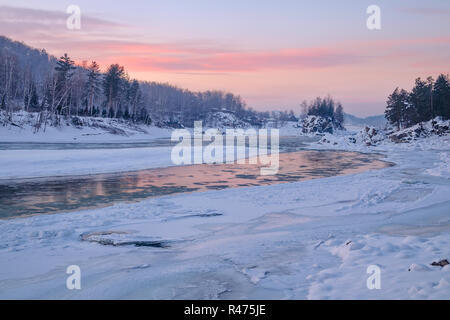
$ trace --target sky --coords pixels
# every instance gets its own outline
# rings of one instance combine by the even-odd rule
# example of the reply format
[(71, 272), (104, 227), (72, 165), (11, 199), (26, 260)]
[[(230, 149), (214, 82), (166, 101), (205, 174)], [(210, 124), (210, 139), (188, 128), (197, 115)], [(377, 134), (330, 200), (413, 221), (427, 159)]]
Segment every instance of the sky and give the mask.
[[(124, 66), (130, 77), (142, 80), (166, 82), (191, 90), (222, 90), (241, 95), (250, 107), (260, 111), (293, 109), (299, 113), (301, 101), (329, 94), (343, 103), (346, 112), (360, 116), (374, 115), (383, 113), (388, 95), (398, 86), (410, 90), (416, 78), (450, 73), (450, 0), (388, 0), (313, 0), (219, 0), (131, 0), (127, 1), (99, 0), (0, 0), (0, 34), (38, 48), (44, 48), (51, 54), (59, 56), (66, 52), (78, 63), (95, 60), (105, 69), (114, 62)], [(371, 4), (381, 8), (381, 30), (369, 30), (365, 24), (369, 16), (366, 11)], [(70, 5), (77, 5), (81, 12), (81, 26), (79, 30), (67, 29), (66, 21), (70, 15), (65, 12)]]

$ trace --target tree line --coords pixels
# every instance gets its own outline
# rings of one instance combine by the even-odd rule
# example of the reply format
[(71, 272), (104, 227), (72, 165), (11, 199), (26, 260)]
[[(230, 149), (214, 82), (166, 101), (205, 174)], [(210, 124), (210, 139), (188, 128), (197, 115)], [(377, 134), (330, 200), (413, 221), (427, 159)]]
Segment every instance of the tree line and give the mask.
[(448, 75), (440, 74), (435, 81), (431, 76), (424, 80), (417, 78), (411, 92), (402, 89), (396, 88), (392, 94), (388, 97), (385, 115), (390, 124), (394, 125), (399, 129), (407, 127), (434, 119), (436, 117), (440, 117), (443, 119), (450, 119), (450, 84)]
[(191, 127), (195, 120), (207, 120), (210, 113), (219, 111), (232, 113), (238, 118), (254, 126), (262, 125), (269, 118), (275, 118), (280, 121), (286, 121), (295, 117), (292, 112), (258, 112), (248, 107), (240, 96), (221, 91), (192, 92), (169, 84), (131, 79), (123, 67), (118, 64), (112, 64), (102, 73), (97, 62), (84, 62), (79, 66), (66, 54), (57, 59), (42, 50), (34, 49), (22, 43), (0, 36), (0, 108), (10, 115), (14, 111), (22, 110), (39, 113), (39, 120), (37, 126), (48, 121), (56, 126), (61, 118), (67, 116), (91, 116), (124, 119), (135, 122), (165, 126), (179, 127), (180, 126)]
[(340, 102), (336, 102), (331, 96), (328, 96), (324, 98), (318, 97), (309, 103), (305, 101), (301, 104), (302, 109), (302, 113), (307, 116), (319, 116), (326, 119), (330, 120), (333, 124), (335, 128), (340, 129), (344, 129), (344, 110), (342, 105)]

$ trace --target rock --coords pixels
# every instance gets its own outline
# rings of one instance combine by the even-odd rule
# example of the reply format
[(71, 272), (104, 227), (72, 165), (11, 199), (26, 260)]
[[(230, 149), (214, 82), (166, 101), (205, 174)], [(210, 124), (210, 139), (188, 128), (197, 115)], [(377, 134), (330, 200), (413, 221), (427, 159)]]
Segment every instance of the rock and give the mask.
[(397, 143), (408, 143), (417, 139), (427, 137), (434, 135), (444, 136), (450, 134), (450, 120), (443, 120), (436, 118), (434, 120), (422, 123), (417, 124), (411, 127), (400, 130), (396, 132), (389, 133), (387, 134), (392, 142)]
[(438, 261), (440, 262), (435, 262), (431, 263), (431, 266), (438, 266), (443, 267), (450, 264), (448, 260), (447, 259), (443, 259), (443, 260)]
[(83, 123), (79, 117), (73, 116), (71, 119), (72, 126), (73, 125), (77, 127), (82, 127), (83, 125)]
[(430, 131), (419, 125), (417, 125), (410, 128), (408, 128), (392, 134), (389, 137), (393, 143), (408, 143), (415, 140), (420, 137), (427, 137), (431, 135)]
[(326, 118), (318, 116), (309, 116), (302, 120), (302, 132), (306, 134), (317, 133), (328, 133), (333, 134), (333, 133), (336, 129), (336, 128), (331, 118)]
[(385, 134), (380, 130), (373, 128), (375, 127), (370, 127), (366, 126), (359, 134), (358, 139), (360, 141), (368, 146), (373, 146), (377, 145), (382, 142), (385, 138)]
[(209, 127), (214, 128), (219, 128), (225, 132), (225, 128), (240, 128), (245, 129), (250, 128), (252, 124), (250, 119), (242, 119), (238, 117), (233, 113), (228, 111), (220, 111), (214, 112), (209, 114), (205, 122)]
[(447, 120), (447, 124), (446, 122), (441, 123), (436, 120), (434, 120), (431, 122), (432, 126), (432, 133), (436, 134), (440, 136), (446, 135), (450, 133), (450, 127)]

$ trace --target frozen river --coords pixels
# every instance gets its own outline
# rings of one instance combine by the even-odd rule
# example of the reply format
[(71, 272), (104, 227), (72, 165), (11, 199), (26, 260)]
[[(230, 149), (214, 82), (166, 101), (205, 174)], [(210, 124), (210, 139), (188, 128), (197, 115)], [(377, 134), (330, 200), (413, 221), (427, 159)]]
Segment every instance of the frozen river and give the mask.
[(379, 156), (375, 155), (352, 152), (322, 151), (304, 151), (280, 153), (280, 169), (276, 175), (268, 176), (259, 175), (260, 165), (240, 164), (232, 164), (177, 166), (150, 169), (126, 172), (73, 176), (0, 180), (0, 218), (6, 218), (24, 215), (52, 213), (98, 207), (112, 204), (116, 202), (126, 202), (137, 201), (147, 198), (179, 193), (276, 184), (342, 175), (362, 172), (366, 170), (388, 167), (389, 163), (379, 160)]

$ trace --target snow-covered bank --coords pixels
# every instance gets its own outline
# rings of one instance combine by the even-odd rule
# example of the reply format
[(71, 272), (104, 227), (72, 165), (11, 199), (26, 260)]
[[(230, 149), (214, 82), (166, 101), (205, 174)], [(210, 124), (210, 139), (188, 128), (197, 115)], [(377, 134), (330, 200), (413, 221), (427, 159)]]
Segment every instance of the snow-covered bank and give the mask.
[[(86, 118), (85, 121), (94, 121), (95, 125), (85, 125), (79, 128), (71, 125), (63, 127), (47, 127), (45, 131), (39, 131), (35, 134), (29, 123), (23, 120), (16, 122), (21, 123), (21, 128), (13, 126), (0, 126), (0, 150), (0, 167), (0, 179), (12, 179), (94, 174), (132, 171), (146, 169), (172, 166), (171, 154), (172, 148), (170, 141), (172, 130), (146, 126), (131, 127), (126, 123), (110, 119), (96, 118)], [(280, 129), (280, 134), (286, 136), (295, 136), (299, 134), (299, 130), (293, 126), (293, 123), (288, 123)], [(316, 140), (319, 138), (304, 137), (305, 142)], [(117, 132), (126, 132), (126, 134), (117, 134)], [(101, 122), (103, 127), (98, 127)], [(15, 143), (14, 147), (9, 146)]]
[[(125, 120), (96, 117), (80, 117), (72, 116), (67, 118), (61, 117), (59, 126), (42, 125), (38, 131), (35, 126), (39, 116), (38, 113), (30, 113), (22, 111), (12, 113), (12, 119), (7, 121), (4, 112), (0, 112), (0, 143), (15, 142), (50, 143), (128, 143), (147, 141), (154, 139), (166, 138), (170, 138), (174, 128), (162, 128), (151, 125), (139, 124), (135, 124)], [(219, 132), (224, 132), (228, 128), (236, 128), (249, 129), (250, 127), (235, 117), (230, 118), (228, 114), (214, 113), (217, 118), (215, 121), (209, 120), (209, 126), (205, 126), (204, 130), (211, 128), (218, 129)], [(281, 136), (298, 136), (301, 132), (297, 126), (297, 122), (286, 122), (279, 128)], [(186, 128), (191, 132), (194, 128)]]
[[(235, 189), (162, 197), (131, 204), (119, 204), (101, 209), (0, 221), (0, 298), (158, 298), (162, 299), (183, 298), (206, 299), (211, 298), (322, 299), (429, 298), (450, 299), (450, 268), (430, 266), (432, 262), (450, 258), (450, 187), (448, 168), (448, 154), (450, 150), (450, 140), (448, 136), (423, 138), (411, 144), (388, 144), (377, 146), (359, 146), (359, 151), (381, 152), (398, 166), (353, 175), (286, 184)], [(79, 265), (82, 271), (82, 290), (66, 290), (66, 267), (73, 264)], [(378, 265), (381, 269), (381, 290), (369, 290), (366, 285), (368, 265)], [(311, 144), (310, 148), (346, 149), (358, 146), (341, 137), (334, 143)], [(98, 243), (161, 243), (162, 247), (126, 245), (122, 246), (102, 245)]]
[[(146, 141), (150, 139), (170, 137), (171, 133), (170, 129), (140, 124), (133, 124), (124, 120), (92, 117), (72, 117), (66, 119), (62, 118), (60, 126), (42, 125), (40, 129), (36, 130), (35, 125), (38, 115), (37, 113), (17, 112), (12, 114), (12, 120), (5, 121), (4, 114), (0, 115), (0, 142), (35, 142), (58, 143), (86, 143), (127, 142), (133, 142)], [(2, 123), (1, 118), (2, 116), (4, 123)]]
[[(12, 119), (5, 124), (0, 125), (0, 143), (24, 143), (23, 150), (6, 149), (0, 151), (0, 179), (25, 178), (103, 173), (144, 169), (171, 165), (170, 147), (159, 146), (149, 147), (136, 146), (136, 144), (146, 143), (150, 145), (158, 138), (165, 138), (170, 139), (171, 130), (152, 126), (132, 124), (122, 120), (87, 117), (81, 118), (75, 117), (62, 120), (61, 126), (51, 126), (41, 127), (39, 131), (35, 130), (34, 125), (37, 120), (38, 113), (17, 112), (12, 114)], [(33, 143), (48, 144), (71, 144), (55, 150), (37, 147)], [(88, 144), (99, 144), (99, 148), (77, 148), (77, 144), (81, 146)], [(117, 148), (116, 143), (124, 144)]]

